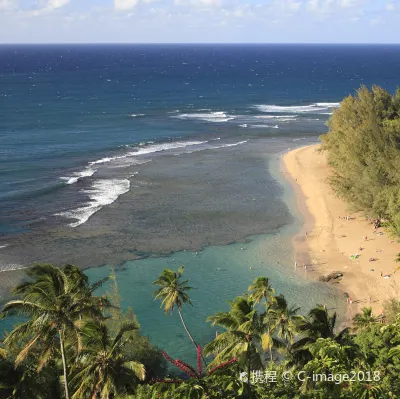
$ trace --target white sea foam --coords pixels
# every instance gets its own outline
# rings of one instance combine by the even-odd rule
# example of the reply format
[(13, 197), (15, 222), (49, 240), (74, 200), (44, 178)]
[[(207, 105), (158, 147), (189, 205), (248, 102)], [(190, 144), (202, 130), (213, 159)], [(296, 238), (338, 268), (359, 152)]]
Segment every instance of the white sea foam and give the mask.
[(215, 149), (219, 148), (232, 147), (244, 144), (248, 142), (248, 140), (244, 140), (246, 141), (243, 141), (235, 143), (220, 145), (222, 146), (212, 147)]
[(295, 106), (290, 106), (268, 105), (256, 105), (255, 107), (259, 110), (263, 112), (270, 113), (313, 113), (317, 112), (324, 111), (329, 108), (336, 108), (341, 104), (337, 103), (314, 103), (314, 104), (299, 106), (301, 105)]
[(0, 245), (0, 249), (1, 249), (5, 248), (9, 246), (9, 244), (4, 244), (6, 245)]
[(298, 117), (298, 115), (257, 115), (256, 118), (263, 119), (294, 119)]
[(182, 119), (186, 120), (189, 119), (201, 120), (209, 122), (218, 123), (230, 121), (230, 120), (235, 119), (235, 116), (229, 115), (224, 112), (209, 112), (205, 113), (191, 113), (181, 114), (176, 116), (172, 116), (175, 118)]
[(98, 160), (91, 162), (89, 162), (89, 165), (95, 165), (107, 163), (118, 159), (124, 158), (128, 155), (123, 155), (119, 156), (109, 157), (102, 158)]
[(138, 151), (127, 154), (127, 156), (135, 156), (147, 154), (164, 151), (181, 148), (185, 148), (186, 147), (199, 145), (207, 143), (207, 141), (189, 141), (185, 142), (177, 142), (157, 144), (152, 145), (147, 147), (141, 148)]
[(86, 222), (91, 216), (97, 212), (104, 206), (109, 205), (118, 199), (119, 196), (129, 191), (130, 185), (130, 181), (127, 179), (113, 179), (105, 180), (96, 180), (90, 189), (81, 190), (89, 196), (90, 202), (86, 205), (77, 209), (56, 214), (56, 216), (61, 216), (75, 220), (77, 221), (69, 224), (70, 227), (76, 227)]
[(239, 125), (240, 127), (247, 128), (248, 126), (248, 124), (243, 124)]
[(144, 114), (131, 114), (130, 116), (134, 118), (138, 117), (142, 117), (146, 115)]
[(316, 103), (317, 106), (327, 107), (332, 108), (336, 108), (340, 106), (340, 103), (327, 103), (321, 102), (323, 103)]
[(278, 129), (279, 127), (279, 125), (270, 125), (262, 124), (258, 124), (256, 125), (250, 125), (251, 128), (273, 128)]
[(77, 182), (82, 178), (85, 177), (89, 177), (93, 175), (97, 170), (98, 169), (93, 169), (89, 168), (79, 172), (75, 172), (72, 177), (61, 177), (62, 180), (65, 180), (66, 184), (73, 184)]
[(158, 144), (150, 145), (146, 147), (141, 146), (139, 150), (129, 152), (122, 155), (111, 157), (106, 157), (89, 163), (89, 165), (94, 165), (103, 164), (114, 161), (130, 157), (134, 157), (142, 155), (148, 154), (185, 147), (198, 145), (203, 144), (208, 142), (206, 141), (188, 141), (186, 142), (175, 142)]
[(6, 264), (0, 263), (0, 272), (5, 272), (19, 270), (23, 269), (27, 269), (28, 267), (29, 266), (25, 266), (18, 264)]

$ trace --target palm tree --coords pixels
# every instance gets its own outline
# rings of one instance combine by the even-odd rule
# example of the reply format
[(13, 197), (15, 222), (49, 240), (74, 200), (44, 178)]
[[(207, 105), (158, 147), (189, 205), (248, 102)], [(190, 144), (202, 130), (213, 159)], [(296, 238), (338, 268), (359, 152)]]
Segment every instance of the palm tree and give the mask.
[(71, 399), (97, 398), (108, 399), (120, 394), (124, 395), (132, 393), (133, 383), (135, 379), (144, 380), (145, 376), (145, 370), (144, 365), (140, 363), (127, 358), (125, 354), (125, 347), (133, 338), (132, 333), (138, 329), (137, 323), (124, 323), (119, 329), (115, 337), (112, 338), (107, 327), (104, 323), (91, 320), (84, 324), (81, 332), (83, 343), (83, 348), (79, 353), (76, 360), (76, 371), (71, 381), (77, 388)]
[(335, 331), (337, 316), (336, 312), (330, 314), (327, 309), (326, 305), (318, 305), (309, 311), (308, 317), (302, 320), (298, 327), (299, 331), (304, 333), (310, 338), (314, 340), (321, 338), (335, 338)]
[(90, 285), (87, 277), (79, 268), (69, 265), (62, 270), (50, 264), (38, 264), (26, 271), (30, 281), (18, 285), (13, 293), (20, 298), (8, 302), (2, 310), (2, 315), (19, 315), (30, 319), (18, 325), (5, 339), (5, 343), (23, 341), (23, 347), (16, 358), (15, 365), (17, 366), (24, 361), (34, 348), (40, 347), (40, 360), (38, 366), (38, 372), (53, 358), (59, 347), (62, 359), (65, 395), (69, 399), (68, 372), (65, 345), (68, 338), (79, 346), (78, 324), (81, 319), (86, 316), (102, 318), (101, 309), (110, 305), (105, 298), (92, 297), (92, 293), (102, 282)]
[(293, 343), (297, 325), (303, 318), (296, 313), (300, 310), (300, 308), (292, 306), (290, 308), (287, 302), (283, 295), (279, 295), (274, 297), (272, 302), (268, 310), (268, 317), (273, 327), (273, 330), (277, 332), (277, 336), (285, 342), (286, 344)]
[(295, 363), (301, 367), (310, 360), (312, 359), (309, 349), (310, 345), (316, 342), (320, 338), (330, 338), (339, 343), (344, 343), (348, 335), (349, 328), (346, 328), (336, 334), (336, 324), (337, 316), (335, 311), (333, 314), (329, 314), (327, 307), (324, 305), (317, 305), (315, 308), (311, 309), (307, 317), (300, 317), (296, 323), (297, 325), (296, 330), (303, 336), (297, 341), (289, 346), (289, 353), (292, 359), (290, 363)]
[(248, 378), (250, 378), (250, 374), (251, 366), (258, 368), (262, 367), (260, 344), (263, 331), (262, 318), (254, 308), (255, 303), (252, 299), (245, 297), (238, 297), (229, 303), (231, 309), (227, 312), (222, 312), (218, 313), (214, 316), (208, 317), (207, 321), (224, 328), (226, 331), (220, 334), (212, 341), (205, 346), (204, 351), (207, 354), (215, 354), (216, 356), (209, 366), (213, 366), (233, 358), (238, 358), (241, 363), (247, 366)]
[(362, 310), (362, 313), (358, 313), (353, 319), (354, 325), (355, 325), (357, 329), (362, 329), (367, 327), (377, 322), (377, 318), (373, 316), (372, 309), (373, 308), (368, 308), (364, 307)]
[[(181, 278), (184, 270), (184, 266), (182, 266), (175, 272), (169, 269), (164, 269), (164, 270), (157, 280), (153, 281), (153, 285), (157, 285), (161, 287), (153, 292), (154, 300), (161, 299), (161, 307), (164, 307), (165, 314), (172, 313), (175, 307), (179, 314), (181, 321), (186, 332), (197, 350), (198, 345), (186, 325), (181, 311), (183, 304), (193, 305), (187, 292), (193, 288), (186, 285), (189, 280), (181, 281)], [(203, 361), (207, 364), (203, 357)]]
[[(248, 290), (250, 293), (250, 297), (254, 302), (255, 304), (259, 303), (263, 298), (265, 302), (266, 313), (268, 313), (268, 308), (273, 298), (275, 291), (269, 283), (268, 277), (257, 277), (249, 287)], [(262, 341), (262, 346), (264, 350), (268, 349), (270, 354), (270, 360), (273, 361), (273, 356), (272, 351), (273, 341), (271, 333), (271, 324), (266, 316), (264, 320), (267, 332), (263, 334)]]
[(250, 296), (256, 305), (258, 303), (264, 298), (266, 306), (272, 299), (275, 291), (269, 283), (268, 277), (257, 277), (249, 287), (248, 290), (250, 292)]

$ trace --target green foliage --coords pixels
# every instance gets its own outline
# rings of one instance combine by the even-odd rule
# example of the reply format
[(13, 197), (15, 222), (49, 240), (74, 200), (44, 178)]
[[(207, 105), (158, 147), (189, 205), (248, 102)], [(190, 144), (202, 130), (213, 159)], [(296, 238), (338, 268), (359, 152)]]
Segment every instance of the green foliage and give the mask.
[(397, 315), (399, 315), (400, 313), (400, 300), (395, 298), (391, 298), (390, 300), (387, 300), (383, 302), (384, 313), (385, 315), (385, 319), (388, 323), (392, 323), (396, 321)]
[(362, 87), (355, 96), (349, 96), (342, 101), (339, 109), (335, 110), (328, 124), (329, 132), (321, 137), (322, 141), (322, 150), (327, 152), (328, 161), (333, 169), (333, 175), (330, 180), (331, 185), (336, 193), (347, 201), (357, 210), (363, 211), (368, 216), (386, 220), (387, 225), (396, 236), (400, 236), (400, 172), (400, 107), (399, 89), (393, 97), (383, 89), (373, 85), (372, 90)]
[(75, 392), (72, 396), (72, 399), (84, 399), (94, 395), (102, 399), (107, 399), (118, 394), (125, 394), (134, 393), (134, 385), (140, 380), (144, 380), (145, 376), (145, 370), (144, 365), (130, 358), (125, 351), (125, 347), (130, 340), (129, 332), (137, 330), (138, 326), (134, 323), (126, 323), (121, 326), (115, 336), (111, 336), (107, 327), (104, 323), (90, 320), (83, 325), (80, 332), (83, 346), (77, 355), (74, 364), (71, 382)]
[(205, 346), (204, 351), (207, 354), (215, 354), (215, 357), (210, 366), (214, 366), (232, 358), (238, 358), (240, 363), (250, 371), (251, 367), (262, 367), (262, 355), (260, 349), (263, 331), (262, 326), (262, 317), (254, 307), (254, 301), (248, 297), (238, 297), (229, 303), (231, 308), (228, 312), (221, 312), (214, 316), (210, 316), (207, 321), (226, 329), (211, 342)]
[(372, 309), (370, 308), (363, 308), (361, 313), (357, 314), (354, 318), (353, 320), (355, 328), (360, 329), (366, 328), (370, 326), (370, 325), (378, 322), (378, 320), (374, 315), (373, 317)]
[[(400, 397), (400, 313), (397, 299), (387, 303), (387, 324), (378, 323), (368, 307), (354, 318), (354, 328), (337, 329), (336, 314), (319, 304), (305, 316), (299, 315), (299, 308), (289, 305), (282, 295), (276, 295), (266, 277), (256, 279), (250, 287), (248, 293), (229, 302), (229, 310), (209, 317), (208, 321), (224, 330), (204, 348), (212, 360), (206, 371), (202, 367), (200, 347), (196, 345), (198, 371), (181, 361), (171, 359), (163, 352), (166, 357), (193, 378), (165, 377), (167, 368), (160, 351), (141, 335), (136, 317), (131, 309), (123, 313), (119, 306), (120, 300), (115, 275), (111, 274), (111, 284), (107, 296), (97, 297), (93, 295), (93, 290), (103, 282), (91, 286), (83, 272), (71, 265), (59, 270), (51, 265), (39, 265), (29, 271), (30, 281), (19, 286), (15, 291), (20, 297), (4, 305), (3, 314), (22, 314), (26, 318), (4, 339), (0, 352), (0, 399), (17, 399), (33, 398), (44, 399), (80, 398), (103, 399), (235, 399), (285, 399), (394, 399)], [(181, 281), (182, 268), (176, 273), (167, 269), (156, 282), (160, 287), (156, 295), (179, 311), (184, 302), (191, 302), (185, 291), (187, 281)], [(353, 375), (361, 375), (368, 380), (348, 380)], [(270, 357), (272, 348), (276, 359)]]
[(108, 318), (105, 322), (111, 335), (116, 335), (122, 324), (131, 323), (138, 327), (129, 333), (129, 339), (124, 348), (124, 352), (130, 359), (135, 361), (144, 365), (146, 370), (146, 380), (166, 375), (168, 368), (167, 363), (160, 350), (153, 345), (147, 337), (141, 335), (139, 328), (140, 326), (136, 316), (130, 307), (124, 313), (120, 306), (121, 300), (114, 270), (112, 268), (110, 276), (110, 285), (106, 294), (113, 306), (107, 309), (107, 314)]

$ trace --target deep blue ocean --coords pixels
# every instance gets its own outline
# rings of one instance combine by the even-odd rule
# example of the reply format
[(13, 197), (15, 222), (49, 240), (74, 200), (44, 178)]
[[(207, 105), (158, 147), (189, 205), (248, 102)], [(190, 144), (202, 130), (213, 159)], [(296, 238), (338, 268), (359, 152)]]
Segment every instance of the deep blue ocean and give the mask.
[[(122, 153), (121, 147), (148, 144), (190, 140), (195, 137), (226, 136), (240, 140), (248, 135), (281, 137), (290, 134), (315, 134), (324, 131), (324, 122), (331, 111), (330, 103), (336, 103), (362, 85), (378, 84), (393, 92), (397, 86), (400, 63), (400, 46), (280, 45), (150, 45), (22, 46), (2, 45), (0, 49), (0, 233), (6, 233), (24, 230), (44, 217), (40, 207), (50, 201), (54, 212), (61, 211), (53, 201), (72, 177), (90, 174), (85, 168), (91, 162)], [(317, 103), (329, 103), (320, 107)]]
[(210, 338), (210, 330), (204, 322), (206, 316), (224, 307), (227, 300), (242, 292), (256, 275), (267, 274), (277, 289), (307, 310), (318, 302), (340, 309), (341, 301), (337, 293), (291, 270), (294, 259), (292, 239), (302, 224), (291, 190), (279, 175), (279, 156), (289, 148), (317, 142), (319, 135), (327, 131), (326, 122), (343, 97), (354, 93), (362, 85), (380, 85), (394, 93), (399, 82), (400, 46), (392, 45), (5, 45), (0, 47), (0, 271), (0, 298), (8, 297), (10, 288), (20, 280), (22, 272), (12, 271), (39, 261), (46, 261), (58, 264), (73, 263), (83, 267), (107, 265), (87, 270), (93, 280), (109, 274), (109, 264), (116, 267), (124, 306), (133, 306), (145, 332), (159, 345), (177, 354), (187, 354), (181, 344), (186, 339), (177, 320), (165, 317), (151, 298), (152, 282), (163, 268), (185, 264), (188, 276), (199, 289), (193, 294), (196, 311), (187, 315), (190, 324), (195, 324), (201, 343)]

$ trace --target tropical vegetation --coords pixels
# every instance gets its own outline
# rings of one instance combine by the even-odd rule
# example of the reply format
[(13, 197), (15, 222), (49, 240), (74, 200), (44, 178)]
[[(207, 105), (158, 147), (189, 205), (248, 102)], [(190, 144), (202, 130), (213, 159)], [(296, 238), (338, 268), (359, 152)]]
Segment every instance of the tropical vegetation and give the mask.
[(335, 192), (349, 203), (355, 210), (364, 212), (366, 216), (376, 220), (378, 224), (385, 224), (395, 236), (400, 236), (400, 91), (400, 87), (393, 96), (381, 87), (373, 86), (370, 91), (366, 86), (359, 89), (355, 95), (351, 95), (345, 98), (334, 112), (328, 123), (329, 132), (321, 136), (322, 144), (322, 150), (327, 152), (328, 161), (333, 170), (330, 182)]
[[(175, 272), (167, 268), (153, 283), (159, 287), (154, 293), (155, 300), (160, 299), (166, 313), (176, 309), (197, 353), (197, 365), (192, 365), (154, 347), (149, 340), (141, 335), (139, 323), (131, 309), (122, 312), (114, 271), (108, 279), (92, 284), (82, 270), (70, 265), (60, 268), (47, 264), (41, 264), (28, 269), (27, 280), (14, 289), (15, 298), (3, 306), (1, 317), (18, 316), (18, 324), (2, 339), (0, 354), (0, 398), (87, 399), (216, 398), (377, 398), (400, 398), (400, 313), (394, 315), (400, 304), (394, 299), (387, 304), (391, 319), (376, 318), (368, 307), (355, 316), (352, 329), (339, 323), (335, 312), (326, 305), (317, 305), (306, 314), (301, 314), (301, 309), (288, 303), (284, 296), (276, 293), (267, 277), (256, 278), (247, 291), (228, 302), (228, 308), (206, 319), (210, 324), (218, 326), (220, 333), (210, 342), (200, 342), (195, 340), (181, 313), (183, 304), (191, 304), (189, 279), (184, 280), (182, 267)], [(105, 295), (97, 296), (96, 292), (104, 284), (109, 285)], [(169, 370), (167, 364), (174, 365)]]

